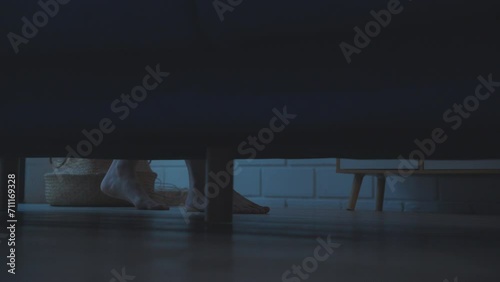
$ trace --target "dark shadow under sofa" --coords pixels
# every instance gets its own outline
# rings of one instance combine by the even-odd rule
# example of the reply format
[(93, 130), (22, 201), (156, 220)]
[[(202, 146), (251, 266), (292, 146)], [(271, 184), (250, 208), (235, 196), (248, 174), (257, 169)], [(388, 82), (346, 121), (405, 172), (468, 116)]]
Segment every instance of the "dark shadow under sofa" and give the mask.
[[(6, 1), (2, 3), (1, 33), (7, 35), (0, 47), (2, 99), (0, 105), (0, 155), (5, 173), (18, 169), (22, 174), (22, 159), (28, 157), (59, 157), (165, 159), (206, 158), (210, 171), (233, 171), (227, 164), (234, 159), (271, 158), (323, 158), (329, 157), (374, 159), (406, 157), (418, 147), (414, 141), (434, 140), (435, 148), (425, 159), (500, 159), (500, 86), (500, 41), (496, 35), (500, 26), (500, 13), (494, 1), (459, 2), (455, 1), (326, 1), (307, 3), (300, 1), (155, 1), (129, 2), (107, 1), (63, 2), (49, 1), (58, 7), (30, 40), (11, 44), (12, 33), (23, 36), (23, 16), (33, 23), (33, 15), (44, 9), (34, 1)], [(232, 176), (230, 183), (209, 200), (206, 219), (210, 222), (231, 222)], [(126, 102), (122, 96), (134, 92), (138, 100)], [(349, 43), (352, 52), (348, 57), (341, 50)], [(216, 180), (208, 178), (207, 183), (217, 185)]]

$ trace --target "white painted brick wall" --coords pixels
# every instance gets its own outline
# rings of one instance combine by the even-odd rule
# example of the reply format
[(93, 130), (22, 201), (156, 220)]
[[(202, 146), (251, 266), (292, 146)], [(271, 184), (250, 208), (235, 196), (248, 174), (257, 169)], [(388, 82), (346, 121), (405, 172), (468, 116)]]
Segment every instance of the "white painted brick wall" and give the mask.
[[(399, 183), (394, 186), (394, 190), (391, 190), (388, 186), (386, 190), (385, 199), (390, 200), (392, 199), (397, 200), (403, 200), (426, 201), (433, 201), (437, 200), (438, 182), (438, 177), (434, 176), (422, 175), (416, 175), (406, 179), (404, 183)], [(389, 179), (386, 181), (390, 181)]]
[(314, 168), (296, 168), (283, 166), (285, 167), (262, 167), (262, 196), (269, 197), (280, 197), (285, 198), (289, 197), (298, 198), (314, 198)]
[[(271, 159), (267, 160), (237, 160), (238, 165), (242, 168), (241, 173), (235, 177), (235, 188), (242, 194), (251, 198), (259, 203), (274, 206), (303, 207), (310, 206), (338, 209), (346, 209), (350, 194), (353, 176), (349, 174), (336, 174), (336, 159), (312, 159), (296, 160)], [(385, 195), (384, 210), (389, 211), (431, 212), (474, 213), (500, 213), (500, 176), (411, 176), (402, 184), (396, 185), (394, 192), (387, 186)], [(43, 189), (43, 173), (50, 171), (47, 159), (28, 159), (27, 164), (27, 180), (26, 201), (31, 202), (44, 202)], [(176, 160), (160, 161), (152, 161), (152, 168), (159, 176), (159, 180), (181, 187), (188, 187), (188, 175), (184, 160)], [(365, 176), (357, 205), (357, 210), (373, 210), (375, 205), (375, 179), (370, 176)], [(443, 165), (449, 165), (449, 162), (430, 163), (428, 167), (439, 168)], [(496, 162), (484, 162), (489, 169)], [(479, 164), (475, 161), (474, 168), (480, 168)]]
[[(497, 196), (500, 195), (500, 178), (495, 176), (468, 176), (459, 178), (448, 176), (448, 177), (439, 177), (439, 191), (440, 199), (444, 201), (455, 202), (466, 202), (470, 203), (475, 202), (487, 202), (500, 203), (500, 198)], [(471, 189), (475, 193), (470, 193)]]
[(241, 172), (241, 173), (235, 176), (234, 183), (235, 189), (240, 193), (247, 196), (251, 196), (258, 197), (262, 195), (261, 186), (261, 167), (245, 167)]
[[(351, 191), (353, 176), (349, 174), (337, 174), (335, 165), (328, 167), (315, 167), (316, 183), (315, 184), (317, 198), (334, 198), (345, 199), (349, 197), (351, 193)], [(363, 181), (360, 193), (359, 194), (359, 199), (372, 199), (373, 197), (374, 182), (372, 176), (366, 176)]]
[(44, 174), (47, 173), (52, 172), (52, 167), (49, 162), (48, 158), (30, 158), (26, 160), (26, 166), (25, 193), (24, 197), (26, 202), (33, 203), (46, 203), (45, 195), (45, 191)]

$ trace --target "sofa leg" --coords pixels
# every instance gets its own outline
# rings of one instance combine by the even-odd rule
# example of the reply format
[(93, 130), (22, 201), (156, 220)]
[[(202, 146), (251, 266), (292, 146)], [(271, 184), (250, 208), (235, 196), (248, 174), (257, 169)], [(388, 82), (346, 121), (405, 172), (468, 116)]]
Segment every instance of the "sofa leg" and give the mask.
[(211, 147), (207, 149), (206, 168), (206, 180), (205, 193), (208, 203), (205, 213), (205, 222), (213, 224), (232, 224), (233, 194), (233, 161), (234, 153), (228, 148), (223, 148)]
[(352, 187), (351, 195), (348, 206), (347, 210), (354, 211), (357, 201), (360, 190), (364, 176), (364, 174), (355, 174), (354, 177)]
[(381, 211), (383, 210), (383, 206), (384, 196), (385, 190), (386, 178), (384, 175), (381, 175), (377, 176), (377, 185), (376, 204), (376, 211)]

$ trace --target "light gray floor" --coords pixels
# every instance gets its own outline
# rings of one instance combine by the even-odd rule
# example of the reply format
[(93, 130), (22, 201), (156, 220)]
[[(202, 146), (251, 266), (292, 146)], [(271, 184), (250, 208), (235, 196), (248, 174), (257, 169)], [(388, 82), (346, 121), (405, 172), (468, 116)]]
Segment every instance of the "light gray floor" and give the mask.
[[(319, 262), (306, 281), (341, 281), (384, 282), (397, 281), (440, 282), (458, 277), (458, 282), (477, 281), (500, 281), (500, 216), (481, 216), (333, 211), (308, 209), (273, 209), (270, 215), (236, 215), (231, 232), (206, 229), (201, 216), (195, 215), (187, 225), (178, 208), (167, 211), (139, 211), (132, 208), (66, 208), (43, 205), (21, 205), (17, 238), (17, 264), (15, 276), (6, 275), (3, 261), (1, 281), (114, 281), (113, 270), (135, 276), (122, 281), (282, 281), (282, 275), (294, 265), (300, 265), (308, 257), (313, 257), (314, 250), (320, 245), (316, 239), (331, 236), (331, 242), (339, 244), (325, 261)], [(2, 260), (5, 260), (6, 242), (2, 239)], [(291, 278), (287, 281), (302, 281)]]

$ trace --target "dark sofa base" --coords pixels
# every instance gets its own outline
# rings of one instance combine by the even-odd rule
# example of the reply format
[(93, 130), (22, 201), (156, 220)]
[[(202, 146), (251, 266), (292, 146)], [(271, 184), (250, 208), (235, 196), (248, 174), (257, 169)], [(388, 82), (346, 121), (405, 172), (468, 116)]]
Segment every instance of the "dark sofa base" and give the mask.
[(330, 133), (306, 132), (282, 132), (274, 134), (274, 139), (268, 144), (257, 140), (258, 145), (250, 145), (249, 136), (258, 136), (258, 130), (251, 132), (212, 133), (174, 132), (139, 132), (134, 134), (116, 133), (105, 135), (102, 142), (96, 146), (92, 145), (91, 150), (84, 149), (78, 144), (88, 141), (81, 133), (65, 134), (57, 133), (35, 136), (14, 136), (4, 139), (0, 156), (12, 158), (25, 157), (69, 157), (131, 159), (204, 159), (208, 146), (226, 146), (240, 148), (235, 151), (233, 158), (238, 159), (269, 158), (342, 158), (365, 159), (394, 159), (400, 157), (408, 158), (413, 151), (422, 151), (426, 159), (458, 160), (477, 159), (500, 159), (500, 135), (495, 128), (452, 130), (445, 131), (447, 139), (439, 144), (434, 142), (434, 149), (428, 152), (416, 143), (432, 140), (432, 129), (409, 130), (393, 129), (376, 129), (360, 128), (347, 130), (332, 129)]

